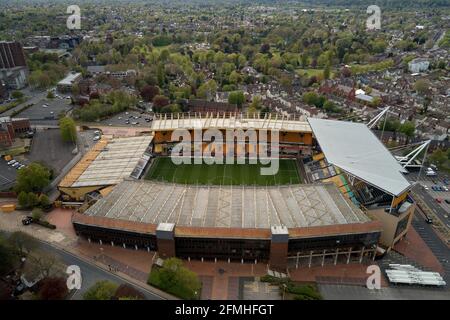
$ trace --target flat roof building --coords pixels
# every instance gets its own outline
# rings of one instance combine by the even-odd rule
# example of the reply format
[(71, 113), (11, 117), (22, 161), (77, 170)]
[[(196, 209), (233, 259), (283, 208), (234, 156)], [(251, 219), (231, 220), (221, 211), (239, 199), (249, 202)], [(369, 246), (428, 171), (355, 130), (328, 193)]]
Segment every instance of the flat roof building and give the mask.
[(69, 73), (65, 78), (58, 82), (57, 87), (58, 91), (63, 92), (67, 92), (72, 90), (73, 86), (77, 84), (82, 78), (82, 74), (80, 73)]

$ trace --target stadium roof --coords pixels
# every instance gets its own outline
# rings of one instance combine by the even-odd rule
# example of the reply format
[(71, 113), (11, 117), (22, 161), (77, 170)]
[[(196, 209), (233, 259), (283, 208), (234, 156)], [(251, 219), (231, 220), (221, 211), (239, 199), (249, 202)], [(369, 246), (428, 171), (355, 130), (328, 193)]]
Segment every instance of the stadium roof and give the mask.
[(112, 185), (121, 182), (124, 178), (129, 177), (138, 164), (139, 166), (144, 154), (153, 138), (153, 136), (139, 136), (137, 137), (120, 138), (108, 139), (102, 138), (72, 169), (64, 178), (59, 186), (62, 187), (78, 187), (93, 186)]
[(411, 185), (402, 174), (405, 170), (365, 124), (313, 118), (309, 118), (308, 121), (317, 140), (328, 162), (340, 168), (348, 173), (369, 184), (392, 195), (397, 196), (406, 191)]
[(118, 185), (106, 197), (99, 200), (85, 212), (85, 215), (151, 224), (168, 223), (173, 223), (178, 226), (193, 227), (236, 228), (269, 228), (275, 225), (281, 225), (291, 228), (368, 223), (370, 220), (363, 212), (349, 201), (345, 199), (334, 184), (291, 185), (268, 187), (246, 186), (206, 186), (162, 183), (153, 181), (125, 180)]
[(307, 122), (289, 118), (283, 116), (269, 117), (266, 114), (266, 118), (252, 118), (245, 114), (235, 113), (209, 113), (206, 116), (202, 116), (193, 114), (179, 115), (174, 116), (173, 114), (169, 116), (165, 115), (156, 115), (152, 123), (152, 130), (159, 131), (182, 129), (207, 129), (211, 128), (220, 129), (241, 129), (245, 130), (250, 129), (261, 129), (300, 132), (311, 132), (311, 129)]

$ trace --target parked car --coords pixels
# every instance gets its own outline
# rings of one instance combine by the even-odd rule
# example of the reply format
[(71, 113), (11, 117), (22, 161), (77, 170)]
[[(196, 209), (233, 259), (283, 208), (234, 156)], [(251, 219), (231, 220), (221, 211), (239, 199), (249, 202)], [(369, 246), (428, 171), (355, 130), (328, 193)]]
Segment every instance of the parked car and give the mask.
[(442, 199), (440, 198), (436, 198), (435, 200), (437, 201), (435, 202), (442, 203)]
[(445, 199), (445, 202), (448, 204), (450, 204), (450, 200), (449, 199)]
[(18, 162), (15, 163), (11, 166), (14, 168), (16, 168), (22, 165)]
[(449, 191), (449, 189), (445, 186), (440, 187), (444, 190), (442, 191)]
[(97, 135), (98, 136), (94, 136), (93, 141), (97, 141), (100, 140), (101, 137)]
[(22, 224), (25, 225), (29, 225), (33, 222), (33, 218), (32, 217), (28, 217), (28, 216), (22, 219)]
[(11, 160), (7, 162), (8, 165), (12, 165), (18, 161), (15, 160)]
[(428, 217), (426, 217), (425, 222), (428, 224), (432, 224), (433, 222), (432, 218)]

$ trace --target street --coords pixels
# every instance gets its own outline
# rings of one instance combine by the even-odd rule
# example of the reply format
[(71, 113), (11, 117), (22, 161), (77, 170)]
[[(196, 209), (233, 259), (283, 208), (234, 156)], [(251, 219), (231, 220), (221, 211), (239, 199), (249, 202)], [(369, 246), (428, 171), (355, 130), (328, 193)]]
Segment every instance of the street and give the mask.
[(403, 285), (389, 287), (378, 290), (370, 290), (365, 287), (360, 286), (340, 285), (319, 284), (319, 289), (324, 299), (329, 300), (450, 300), (450, 292), (442, 289), (424, 288), (414, 288)]
[(46, 251), (51, 253), (58, 257), (67, 265), (76, 265), (80, 267), (82, 279), (82, 287), (71, 295), (71, 300), (81, 300), (85, 292), (94, 284), (98, 281), (105, 280), (111, 281), (119, 284), (127, 284), (142, 292), (148, 300), (162, 300), (163, 298), (143, 287), (134, 284), (112, 273), (108, 272), (93, 264), (88, 263), (74, 255), (43, 242), (40, 242), (40, 247)]
[[(417, 185), (412, 189), (426, 204), (438, 217), (449, 229), (450, 227), (450, 220), (449, 216), (450, 212), (450, 204), (445, 202), (446, 199), (450, 201), (450, 191), (435, 191), (431, 189), (431, 186), (437, 185), (441, 186), (445, 186), (444, 179), (449, 179), (449, 176), (439, 173), (434, 177), (426, 176), (423, 172)], [(411, 182), (417, 182), (418, 172), (410, 172), (405, 177)], [(436, 198), (442, 199), (441, 203), (436, 202)], [(428, 190), (424, 190), (423, 186), (427, 186)]]

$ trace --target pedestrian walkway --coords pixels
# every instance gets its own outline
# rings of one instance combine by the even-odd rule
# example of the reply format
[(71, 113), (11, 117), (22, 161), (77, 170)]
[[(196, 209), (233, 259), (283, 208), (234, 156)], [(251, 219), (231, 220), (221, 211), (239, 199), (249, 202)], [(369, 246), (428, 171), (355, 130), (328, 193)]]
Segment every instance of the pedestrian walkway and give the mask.
[(185, 266), (199, 275), (203, 285), (202, 294), (202, 299), (223, 300), (238, 299), (239, 291), (239, 278), (244, 277), (259, 277), (265, 275), (267, 272), (267, 264), (255, 264), (228, 263), (223, 261), (213, 262), (205, 262), (190, 260), (192, 261), (185, 261)]
[(394, 250), (407, 258), (412, 260), (416, 263), (419, 268), (424, 269), (428, 269), (432, 271), (438, 272), (442, 274), (444, 273), (444, 269), (438, 260), (430, 249), (417, 232), (414, 227), (411, 227), (406, 235), (404, 239), (403, 239), (394, 246)]

